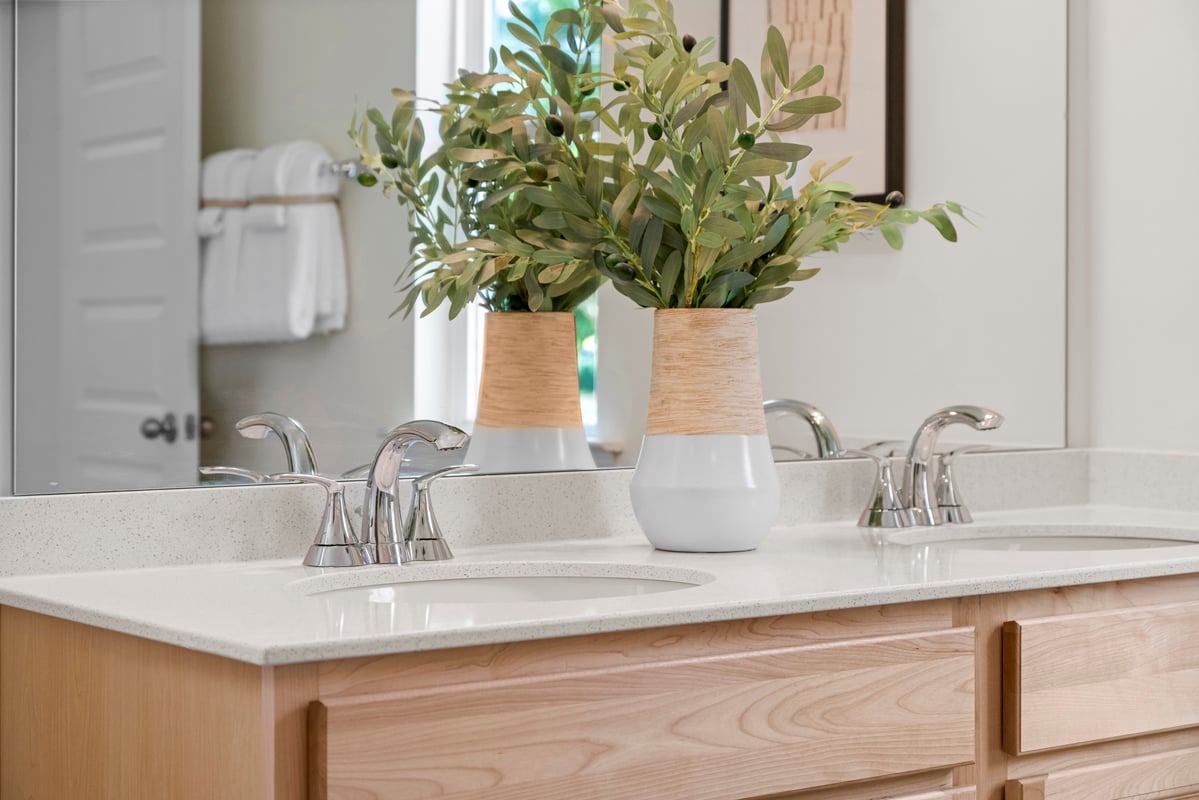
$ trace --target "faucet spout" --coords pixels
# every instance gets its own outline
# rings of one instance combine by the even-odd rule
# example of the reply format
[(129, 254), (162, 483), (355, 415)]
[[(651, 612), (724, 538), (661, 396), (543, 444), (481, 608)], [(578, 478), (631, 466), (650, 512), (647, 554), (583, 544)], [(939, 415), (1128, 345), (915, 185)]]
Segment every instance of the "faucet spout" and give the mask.
[(931, 472), (937, 442), (942, 431), (950, 425), (964, 424), (981, 431), (997, 429), (1003, 422), (1005, 417), (994, 411), (980, 406), (958, 405), (941, 409), (928, 417), (921, 425), (913, 439), (906, 458), (901, 498), (905, 506), (911, 509), (914, 523), (918, 525), (942, 525), (943, 517), (935, 496), (934, 477)]
[(441, 451), (456, 450), (466, 446), (470, 440), (470, 436), (458, 428), (433, 420), (418, 420), (403, 424), (391, 430), (383, 439), (368, 473), (362, 513), (362, 539), (374, 544), (376, 563), (402, 563), (402, 525), (397, 508), (396, 495), (401, 467), (408, 448), (417, 444), (425, 444)]

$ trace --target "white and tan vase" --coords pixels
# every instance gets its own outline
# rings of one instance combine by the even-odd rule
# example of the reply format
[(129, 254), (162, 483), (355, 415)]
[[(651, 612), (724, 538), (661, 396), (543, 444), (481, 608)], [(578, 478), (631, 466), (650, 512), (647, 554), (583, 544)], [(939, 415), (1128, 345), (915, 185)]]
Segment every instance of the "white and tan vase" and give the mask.
[(475, 429), (465, 459), (485, 472), (503, 473), (595, 469), (595, 465), (584, 431), (579, 392), (575, 316), (567, 312), (491, 312), (485, 319), (483, 364)]
[(633, 507), (639, 523), (650, 542), (658, 549), (695, 552), (722, 552), (752, 550), (763, 541), (779, 509), (779, 484), (766, 429), (761, 389), (756, 322), (752, 309), (668, 309), (655, 311), (650, 403), (645, 436), (631, 487)]

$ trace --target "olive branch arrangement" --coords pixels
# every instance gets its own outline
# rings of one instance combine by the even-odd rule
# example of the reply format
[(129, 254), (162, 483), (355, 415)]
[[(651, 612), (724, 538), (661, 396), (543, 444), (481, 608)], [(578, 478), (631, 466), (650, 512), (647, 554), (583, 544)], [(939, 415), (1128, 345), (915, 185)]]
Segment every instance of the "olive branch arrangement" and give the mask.
[[(823, 68), (815, 65), (793, 82), (786, 44), (776, 27), (768, 29), (758, 76), (742, 61), (706, 60), (716, 41), (678, 33), (670, 0), (632, 0), (627, 12), (614, 0), (578, 0), (577, 7), (556, 11), (543, 31), (512, 2), (510, 31), (529, 50), (492, 52), (487, 73), (462, 72), (441, 101), (423, 101), (400, 89), (390, 122), (374, 107), (350, 129), (371, 172), (359, 178), (366, 185), (378, 184), (407, 208), (414, 251), (398, 282), (405, 297), (398, 311), (410, 314), (419, 298), (427, 313), (449, 299), (451, 317), (475, 299), (491, 310), (568, 311), (584, 300), (604, 279), (640, 306), (655, 308), (746, 308), (782, 298), (820, 270), (800, 266), (806, 256), (836, 249), (856, 234), (875, 229), (897, 250), (903, 243), (900, 226), (927, 221), (949, 242), (958, 238), (950, 213), (964, 218), (960, 205), (949, 201), (921, 210), (857, 201), (854, 186), (830, 178), (846, 161), (812, 164), (807, 183), (795, 189), (797, 164), (812, 153), (808, 146), (779, 140), (779, 134), (799, 129), (813, 117), (841, 107), (837, 98), (804, 94), (823, 79)], [(422, 104), (439, 119), (440, 146), (425, 156), (425, 132), (417, 107)], [(610, 73), (592, 63), (602, 38), (614, 54)]]

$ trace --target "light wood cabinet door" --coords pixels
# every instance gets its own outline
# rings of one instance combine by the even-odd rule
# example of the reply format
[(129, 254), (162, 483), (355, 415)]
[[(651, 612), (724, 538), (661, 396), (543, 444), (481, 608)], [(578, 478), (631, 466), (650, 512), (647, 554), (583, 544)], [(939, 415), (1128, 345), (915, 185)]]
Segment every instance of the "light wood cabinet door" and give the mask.
[(1005, 800), (1191, 800), (1199, 796), (1199, 748), (1188, 748), (1071, 769), (1067, 768), (1036, 776), (1008, 781)]
[(1003, 747), (1009, 754), (1015, 755), (1177, 729), (1199, 725), (1199, 601), (1011, 621), (1003, 629)]
[[(569, 654), (571, 671), (452, 686), (324, 698), (310, 707), (310, 797), (421, 800), (558, 800), (572, 796), (598, 800), (726, 800), (763, 797), (818, 787), (949, 767), (974, 760), (974, 629), (962, 628), (793, 645), (764, 636), (732, 640), (737, 627), (713, 628), (723, 653), (708, 647), (669, 658), (675, 636), (662, 635), (652, 660), (630, 667), (640, 656), (617, 637), (604, 638), (610, 654), (595, 651), (593, 664)], [(452, 669), (471, 669), (476, 659)]]

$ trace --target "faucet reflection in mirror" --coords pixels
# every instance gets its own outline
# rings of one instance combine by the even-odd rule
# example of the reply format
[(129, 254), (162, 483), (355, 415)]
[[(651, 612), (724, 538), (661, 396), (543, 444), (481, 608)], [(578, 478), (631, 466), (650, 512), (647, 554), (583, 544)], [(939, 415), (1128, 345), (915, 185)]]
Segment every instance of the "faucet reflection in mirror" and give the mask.
[(266, 412), (241, 418), (234, 427), (246, 439), (264, 439), (273, 436), (282, 443), (286, 456), (288, 472), (315, 475), (319, 473), (316, 457), (305, 429), (298, 421), (288, 416), (272, 412)]
[[(315, 454), (306, 431), (299, 421), (289, 416), (272, 412), (264, 412), (243, 417), (233, 426), (243, 438), (256, 440), (275, 438), (282, 443), (287, 464), (287, 472), (309, 475), (317, 475), (319, 471)], [(199, 467), (201, 478), (232, 478), (253, 483), (264, 483), (272, 480), (267, 474), (243, 467), (217, 466)]]
[[(818, 408), (807, 402), (789, 399), (778, 399), (764, 402), (764, 410), (767, 415), (788, 416), (797, 416), (809, 425), (815, 440), (815, 457), (819, 459), (838, 459), (845, 454), (838, 434), (831, 420)], [(795, 454), (802, 458), (809, 457), (804, 453), (795, 450)], [(779, 449), (780, 445), (776, 445), (771, 449)]]

